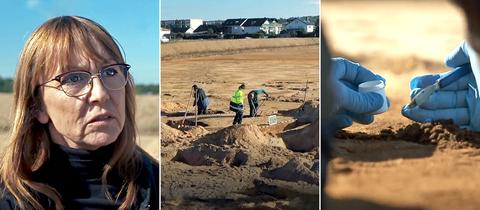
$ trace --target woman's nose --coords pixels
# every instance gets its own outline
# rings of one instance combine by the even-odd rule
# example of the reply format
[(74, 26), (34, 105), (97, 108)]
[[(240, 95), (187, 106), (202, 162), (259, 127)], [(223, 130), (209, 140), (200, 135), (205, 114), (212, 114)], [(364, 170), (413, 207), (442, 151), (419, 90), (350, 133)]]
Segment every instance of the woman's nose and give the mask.
[(91, 102), (103, 102), (109, 99), (110, 97), (108, 90), (107, 90), (103, 84), (103, 83), (99, 77), (92, 77), (91, 82), (90, 81), (91, 88), (89, 100)]

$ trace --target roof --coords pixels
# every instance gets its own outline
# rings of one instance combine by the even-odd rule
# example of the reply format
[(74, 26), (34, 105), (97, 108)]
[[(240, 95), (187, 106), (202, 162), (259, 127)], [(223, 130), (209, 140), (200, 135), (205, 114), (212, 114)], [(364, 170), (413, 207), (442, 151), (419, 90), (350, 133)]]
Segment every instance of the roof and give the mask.
[(204, 32), (208, 32), (209, 29), (212, 29), (214, 33), (222, 31), (222, 26), (220, 25), (208, 25), (204, 24), (202, 25), (201, 25), (195, 29), (194, 33)]
[(277, 21), (277, 19), (273, 18), (269, 18), (263, 17), (265, 18), (242, 18), (232, 19), (228, 19), (224, 21), (223, 26), (242, 26), (246, 27), (251, 26), (261, 26), (267, 21), (271, 22), (273, 21)]
[(287, 25), (294, 21), (294, 20), (298, 20), (303, 23), (307, 25), (315, 25), (315, 23), (310, 22), (312, 21), (301, 19), (303, 18), (296, 18), (292, 19), (291, 21), (289, 21)]
[(223, 22), (223, 25), (226, 26), (235, 26), (235, 25), (239, 26), (243, 24), (247, 18), (240, 18), (236, 19), (228, 19)]
[(245, 22), (242, 26), (248, 27), (249, 26), (261, 26), (269, 19), (265, 18), (249, 18), (249, 20), (248, 18), (246, 22), (245, 20)]

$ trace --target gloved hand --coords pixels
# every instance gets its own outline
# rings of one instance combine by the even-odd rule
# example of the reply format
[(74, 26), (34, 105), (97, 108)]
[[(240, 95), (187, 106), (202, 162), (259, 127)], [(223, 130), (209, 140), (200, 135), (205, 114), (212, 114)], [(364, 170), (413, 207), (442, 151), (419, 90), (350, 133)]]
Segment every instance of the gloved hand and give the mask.
[[(333, 83), (332, 83), (336, 98), (334, 99), (336, 113), (335, 118), (335, 127), (338, 129), (344, 128), (352, 125), (353, 121), (363, 124), (369, 124), (373, 122), (374, 118), (372, 114), (369, 114), (381, 108), (384, 102), (384, 98), (379, 93), (369, 92), (362, 93), (358, 92), (358, 85), (366, 81), (381, 80), (385, 82), (384, 78), (373, 73), (359, 64), (355, 63), (343, 58), (332, 58), (332, 75)], [(388, 108), (390, 105), (388, 101)]]
[[(477, 87), (473, 73), (470, 73), (447, 86), (437, 91), (422, 105), (411, 108), (403, 107), (402, 114), (406, 117), (415, 121), (422, 122), (430, 122), (440, 120), (450, 119), (458, 126), (476, 131), (480, 131), (480, 103), (480, 98), (478, 94)], [(445, 60), (446, 65), (453, 68), (470, 63), (468, 46), (466, 42), (463, 42), (447, 56)], [(419, 91), (427, 86), (431, 85), (442, 75), (438, 74), (432, 74), (415, 77), (411, 80), (410, 85), (411, 89), (410, 96), (412, 99)]]

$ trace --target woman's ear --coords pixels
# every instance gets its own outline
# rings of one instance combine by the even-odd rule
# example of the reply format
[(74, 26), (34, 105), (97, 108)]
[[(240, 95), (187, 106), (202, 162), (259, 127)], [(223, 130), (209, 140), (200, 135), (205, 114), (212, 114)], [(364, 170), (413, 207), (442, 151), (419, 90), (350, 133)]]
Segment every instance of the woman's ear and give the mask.
[(42, 124), (47, 124), (49, 121), (49, 117), (48, 113), (47, 113), (44, 105), (43, 100), (40, 95), (41, 95), (41, 92), (37, 92), (42, 90), (36, 90), (35, 98), (34, 100), (38, 102), (34, 105), (34, 115), (37, 120)]
[(47, 113), (44, 109), (45, 108), (41, 107), (38, 109), (37, 110), (35, 114), (35, 118), (42, 124), (47, 124), (49, 121), (49, 117)]

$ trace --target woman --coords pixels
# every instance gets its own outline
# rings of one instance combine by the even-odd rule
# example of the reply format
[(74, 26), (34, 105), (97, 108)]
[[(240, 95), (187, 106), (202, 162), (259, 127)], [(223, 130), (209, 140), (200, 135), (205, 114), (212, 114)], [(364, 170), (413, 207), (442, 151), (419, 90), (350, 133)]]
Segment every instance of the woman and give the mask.
[(119, 47), (112, 36), (100, 25), (86, 18), (73, 16), (63, 16), (51, 19), (36, 29), (27, 41), (19, 59), (14, 86), (14, 121), (9, 145), (2, 160), (0, 173), (3, 192), (0, 202), (0, 209), (158, 209), (159, 189), (158, 162), (148, 155), (136, 145), (135, 105), (134, 84), (128, 72), (130, 66), (126, 64)]

